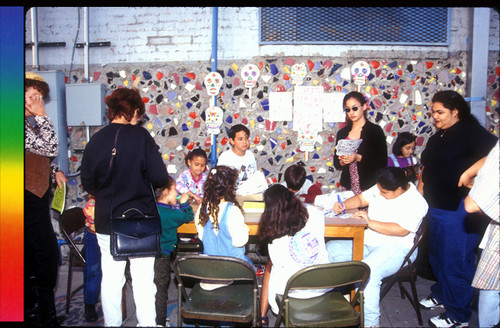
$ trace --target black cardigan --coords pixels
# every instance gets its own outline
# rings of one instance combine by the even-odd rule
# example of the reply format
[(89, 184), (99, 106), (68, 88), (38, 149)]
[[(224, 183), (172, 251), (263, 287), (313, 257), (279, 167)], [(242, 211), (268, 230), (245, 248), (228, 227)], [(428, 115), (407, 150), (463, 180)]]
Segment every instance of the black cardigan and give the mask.
[[(358, 149), (357, 153), (363, 156), (362, 157), (361, 161), (357, 162), (360, 186), (363, 191), (373, 186), (376, 182), (376, 171), (381, 168), (385, 168), (387, 163), (387, 148), (385, 135), (381, 127), (367, 120), (361, 131), (360, 138), (363, 140)], [(350, 191), (351, 185), (349, 170), (349, 165), (341, 166), (335, 151), (334, 160), (334, 164), (335, 168), (342, 170), (340, 184)], [(351, 129), (351, 126), (346, 126), (338, 131), (336, 141), (336, 145), (338, 144), (339, 140), (346, 139)]]
[(424, 196), (430, 207), (453, 211), (457, 209), (460, 203), (471, 190), (465, 187), (458, 187), (458, 182), (462, 173), (477, 161), (488, 154), (498, 140), (498, 138), (491, 134), (484, 128), (480, 124), (467, 121), (459, 121), (449, 128), (445, 130), (439, 130), (428, 139), (426, 147), (421, 156), (421, 162), (424, 167), (422, 173), (422, 177)]
[(131, 207), (135, 207), (149, 215), (157, 215), (156, 202), (151, 189), (150, 181), (154, 189), (167, 183), (168, 172), (154, 140), (145, 128), (136, 125), (111, 123), (92, 136), (84, 151), (81, 168), (81, 180), (83, 189), (95, 197), (95, 228), (97, 233), (110, 234), (110, 210), (112, 187), (113, 182), (109, 167), (116, 132), (120, 126), (123, 126), (118, 136), (116, 158), (114, 166), (113, 216), (121, 215), (123, 211)]

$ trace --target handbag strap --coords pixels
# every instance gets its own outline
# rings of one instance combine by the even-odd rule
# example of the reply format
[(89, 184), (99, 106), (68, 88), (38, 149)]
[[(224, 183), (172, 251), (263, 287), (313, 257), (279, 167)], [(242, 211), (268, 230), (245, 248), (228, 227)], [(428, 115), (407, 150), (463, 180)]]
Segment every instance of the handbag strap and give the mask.
[[(111, 172), (112, 178), (112, 188), (111, 192), (110, 211), (110, 220), (113, 216), (112, 214), (113, 210), (113, 206), (114, 184), (115, 179), (114, 174), (114, 163), (116, 159), (117, 153), (117, 142), (119, 133), (123, 125), (120, 125), (117, 130), (115, 135), (114, 142), (114, 146), (112, 149), (111, 154), (111, 158), (109, 164), (109, 171)], [(158, 206), (157, 207), (155, 195), (151, 182), (150, 181), (150, 185), (152, 193), (153, 199), (155, 203), (158, 215), (159, 218), (160, 216)]]

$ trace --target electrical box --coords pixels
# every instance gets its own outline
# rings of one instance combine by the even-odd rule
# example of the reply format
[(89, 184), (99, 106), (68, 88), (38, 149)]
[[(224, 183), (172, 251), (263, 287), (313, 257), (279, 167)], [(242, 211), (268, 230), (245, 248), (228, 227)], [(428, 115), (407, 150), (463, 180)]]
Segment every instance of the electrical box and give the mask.
[(79, 84), (66, 84), (66, 99), (67, 121), (68, 126), (102, 126), (106, 124), (106, 106), (104, 102), (106, 94), (106, 86), (101, 83), (83, 83)]
[(58, 148), (59, 150), (58, 155), (52, 162), (58, 165), (61, 170), (67, 175), (69, 171), (68, 158), (68, 143), (66, 115), (65, 83), (65, 73), (59, 70), (53, 71), (35, 71), (35, 73), (41, 75), (49, 86), (50, 91), (48, 96), (44, 99), (46, 112), (53, 122), (55, 131), (58, 139)]

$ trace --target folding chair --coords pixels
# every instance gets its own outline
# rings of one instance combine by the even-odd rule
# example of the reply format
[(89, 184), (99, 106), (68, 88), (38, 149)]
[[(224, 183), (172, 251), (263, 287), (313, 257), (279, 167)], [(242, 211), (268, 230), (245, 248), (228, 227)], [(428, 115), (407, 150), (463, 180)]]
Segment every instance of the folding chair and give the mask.
[(68, 263), (68, 275), (66, 299), (66, 313), (70, 312), (69, 311), (71, 298), (79, 291), (83, 288), (83, 284), (72, 291), (72, 284), (73, 268), (79, 268), (83, 269), (86, 263), (84, 254), (83, 243), (83, 234), (78, 240), (78, 236), (82, 233), (85, 228), (85, 216), (82, 208), (74, 207), (63, 212), (59, 218), (59, 223), (62, 234), (70, 248)]
[[(279, 327), (283, 319), (285, 327), (294, 326), (315, 326), (336, 327), (364, 325), (364, 291), (370, 272), (369, 266), (359, 261), (343, 262), (315, 265), (302, 269), (289, 278), (283, 295), (277, 295), (277, 300), (279, 307), (279, 312), (276, 320), (275, 327)], [(290, 291), (307, 290), (312, 289), (331, 289), (324, 294), (316, 297), (305, 299), (294, 298)], [(353, 283), (359, 286), (353, 299), (349, 302), (337, 288), (341, 289), (345, 286), (352, 286)], [(355, 309), (359, 301), (360, 313)]]
[[(198, 255), (186, 255), (177, 257), (174, 263), (174, 269), (178, 284), (178, 327), (182, 326), (183, 318), (196, 320), (197, 327), (199, 321), (216, 321), (246, 323), (252, 322), (252, 326), (256, 327), (259, 315), (258, 304), (258, 287), (256, 274), (253, 266), (242, 260), (233, 257)], [(200, 282), (220, 283), (228, 283), (228, 285), (211, 290), (201, 289)], [(187, 286), (192, 286), (188, 294)]]
[[(413, 307), (416, 313), (420, 327), (423, 323), (421, 313), (418, 301), (419, 301), (415, 284), (417, 277), (417, 270), (410, 258), (418, 247), (427, 228), (427, 220), (423, 219), (414, 237), (414, 244), (406, 256), (399, 270), (394, 274), (382, 280), (382, 287), (380, 295), (380, 300), (383, 299), (397, 280), (399, 286), (401, 298), (404, 299), (406, 296)], [(403, 281), (409, 281), (413, 296), (411, 296), (407, 289), (402, 284)]]

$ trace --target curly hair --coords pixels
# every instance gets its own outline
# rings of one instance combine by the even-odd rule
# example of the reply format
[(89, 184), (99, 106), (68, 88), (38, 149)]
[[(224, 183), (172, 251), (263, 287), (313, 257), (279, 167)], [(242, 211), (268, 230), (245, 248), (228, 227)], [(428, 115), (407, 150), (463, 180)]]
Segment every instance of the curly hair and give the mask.
[(131, 121), (134, 116), (135, 111), (138, 110), (139, 117), (145, 113), (145, 107), (140, 95), (138, 89), (118, 88), (110, 95), (105, 99), (105, 103), (108, 108), (107, 112), (107, 116), (110, 121), (122, 115), (127, 121)]
[(259, 236), (262, 243), (269, 244), (275, 239), (286, 235), (293, 236), (302, 229), (303, 229), (309, 219), (309, 215), (307, 210), (299, 198), (294, 195), (291, 191), (281, 184), (274, 184), (267, 189), (264, 194), (265, 209), (261, 217), (259, 224)]
[(236, 169), (226, 166), (220, 165), (222, 166), (216, 166), (211, 169), (204, 185), (204, 196), (200, 208), (200, 212), (199, 216), (201, 225), (205, 226), (211, 216), (214, 220), (213, 225), (218, 230), (218, 223), (219, 206), (222, 199), (227, 202), (233, 202), (243, 213), (243, 209), (236, 199), (236, 194), (235, 189), (239, 173)]
[(31, 79), (25, 79), (24, 88), (25, 86), (25, 92), (29, 87), (33, 87), (36, 90), (40, 92), (42, 94), (42, 98), (44, 98), (49, 94), (50, 90), (50, 89), (47, 83), (42, 81)]

